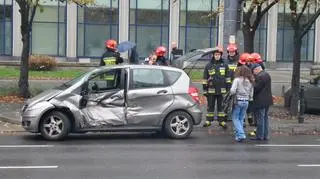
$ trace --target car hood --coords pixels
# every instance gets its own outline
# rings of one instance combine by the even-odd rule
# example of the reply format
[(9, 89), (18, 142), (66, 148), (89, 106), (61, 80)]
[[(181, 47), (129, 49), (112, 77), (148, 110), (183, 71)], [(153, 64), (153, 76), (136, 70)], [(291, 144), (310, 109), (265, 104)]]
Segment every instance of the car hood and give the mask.
[(57, 89), (49, 89), (51, 90), (47, 90), (37, 95), (32, 98), (30, 98), (27, 102), (28, 106), (31, 106), (39, 102), (49, 100), (56, 96), (62, 92), (64, 91)]

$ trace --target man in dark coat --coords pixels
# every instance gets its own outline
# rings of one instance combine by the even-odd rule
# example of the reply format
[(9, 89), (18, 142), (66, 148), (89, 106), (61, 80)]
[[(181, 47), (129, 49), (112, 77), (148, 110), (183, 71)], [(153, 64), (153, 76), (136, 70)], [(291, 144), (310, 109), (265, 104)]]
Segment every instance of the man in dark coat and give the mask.
[(271, 87), (271, 78), (269, 74), (263, 70), (261, 66), (258, 64), (253, 64), (251, 67), (254, 75), (255, 75), (254, 95), (253, 98), (253, 106), (254, 116), (257, 121), (257, 125), (256, 138), (253, 139), (260, 140), (268, 140), (269, 128), (269, 122), (268, 115), (269, 107), (274, 104), (273, 103)]

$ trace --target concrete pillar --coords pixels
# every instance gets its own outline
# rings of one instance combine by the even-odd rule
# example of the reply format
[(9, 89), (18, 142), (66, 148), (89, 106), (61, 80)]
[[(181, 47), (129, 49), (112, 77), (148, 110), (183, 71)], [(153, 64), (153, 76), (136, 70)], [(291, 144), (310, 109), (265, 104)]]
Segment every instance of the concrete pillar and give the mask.
[(67, 44), (66, 53), (67, 59), (75, 59), (77, 56), (77, 7), (75, 4), (71, 3), (67, 5)]
[(167, 48), (171, 49), (171, 43), (174, 42), (176, 42), (178, 46), (179, 45), (179, 41), (178, 43), (179, 37), (179, 23), (180, 19), (179, 15), (180, 9), (180, 1), (178, 0), (170, 0), (170, 6), (169, 10), (170, 14), (169, 31), (169, 47)]
[[(268, 62), (270, 62), (270, 65), (276, 62), (277, 46), (277, 33), (278, 9), (278, 5), (279, 4), (275, 5), (268, 11), (267, 34), (267, 55), (265, 60)], [(268, 1), (271, 2), (271, 0)]]
[(317, 19), (315, 23), (315, 39), (314, 54), (314, 63), (316, 64), (320, 64), (320, 18), (317, 18)]
[(21, 16), (19, 11), (19, 7), (15, 0), (14, 2), (13, 0), (13, 17), (12, 36), (13, 42), (12, 46), (13, 50), (12, 55), (18, 57), (20, 57), (22, 52), (22, 43), (21, 39), (22, 39), (20, 30), (21, 22)]
[(128, 41), (129, 37), (129, 12), (130, 4), (128, 0), (119, 0), (119, 42), (126, 41)]
[[(223, 23), (223, 41), (221, 44), (223, 44), (223, 47), (226, 48), (229, 43), (229, 37), (232, 35), (236, 36), (237, 28), (238, 11), (238, 7), (239, 5), (238, 1), (232, 0), (224, 0), (224, 4)], [(220, 43), (218, 44), (220, 45)]]

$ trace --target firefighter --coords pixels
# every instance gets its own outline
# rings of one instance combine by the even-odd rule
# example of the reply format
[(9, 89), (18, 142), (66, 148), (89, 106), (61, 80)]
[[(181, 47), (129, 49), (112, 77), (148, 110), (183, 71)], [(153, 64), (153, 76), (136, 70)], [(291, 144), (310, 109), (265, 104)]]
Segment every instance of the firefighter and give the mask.
[(167, 66), (169, 65), (167, 59), (166, 60), (165, 56), (167, 52), (167, 49), (165, 47), (161, 46), (160, 46), (156, 49), (155, 54), (157, 56), (156, 60), (156, 64), (158, 65)]
[[(227, 62), (229, 69), (229, 78), (228, 76), (227, 81), (228, 89), (230, 89), (232, 85), (232, 82), (234, 78), (234, 74), (237, 67), (238, 62), (239, 58), (238, 53), (238, 49), (236, 45), (237, 44), (229, 44), (227, 47), (227, 54), (228, 54), (227, 58)], [(226, 115), (226, 117), (228, 120), (232, 120), (231, 116), (231, 111), (225, 111)]]
[(222, 58), (223, 50), (217, 46), (213, 51), (213, 56), (211, 61), (206, 65), (204, 69), (203, 80), (203, 88), (204, 94), (207, 98), (208, 104), (207, 112), (206, 121), (202, 127), (206, 127), (210, 126), (215, 117), (215, 104), (217, 101), (218, 121), (220, 126), (225, 129), (227, 128), (226, 120), (226, 116), (223, 110), (222, 101), (223, 103), (223, 95), (226, 94), (228, 86), (227, 83), (227, 78), (229, 78), (229, 70), (228, 66)]
[(116, 53), (117, 43), (115, 40), (109, 39), (111, 40), (106, 40), (105, 43), (106, 50), (102, 56), (100, 60), (100, 66), (105, 66), (114, 65), (118, 64), (123, 63), (123, 59), (121, 58), (119, 53), (117, 51)]
[(234, 78), (234, 73), (238, 65), (238, 60), (239, 62), (238, 55), (238, 49), (236, 45), (234, 44), (229, 44), (227, 48), (228, 58), (227, 63), (228, 61), (229, 72), (230, 74), (229, 75), (231, 79), (230, 81), (228, 78), (228, 82), (227, 80), (229, 87), (230, 90), (231, 86), (231, 85)]
[[(254, 61), (252, 56), (248, 53), (242, 53), (240, 56), (238, 64), (238, 66), (245, 65), (249, 67), (253, 64)], [(254, 126), (253, 116), (251, 110), (251, 102), (249, 102), (249, 106), (247, 110), (247, 119), (250, 126)], [(242, 127), (246, 127), (246, 124), (244, 120), (244, 126)]]
[[(122, 63), (123, 63), (123, 59), (120, 57), (120, 53), (116, 52), (117, 44), (118, 43), (114, 40), (110, 39), (105, 41), (105, 46), (106, 50), (102, 56), (100, 60), (100, 66), (107, 66), (116, 65)], [(115, 82), (114, 79), (114, 74), (105, 74), (107, 75), (102, 75), (101, 78), (106, 80), (107, 84), (108, 88), (109, 87), (113, 86)]]
[(265, 67), (262, 59), (260, 54), (258, 53), (252, 53), (251, 56), (253, 57), (254, 63), (256, 63), (260, 65), (264, 71), (265, 69)]

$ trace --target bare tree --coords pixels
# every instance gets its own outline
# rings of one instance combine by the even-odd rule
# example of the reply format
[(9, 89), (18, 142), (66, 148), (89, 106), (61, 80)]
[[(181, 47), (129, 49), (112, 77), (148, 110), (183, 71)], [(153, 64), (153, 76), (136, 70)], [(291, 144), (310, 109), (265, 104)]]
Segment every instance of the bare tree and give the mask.
[(272, 7), (280, 1), (278, 0), (274, 0), (269, 3), (269, 0), (241, 0), (240, 3), (241, 3), (242, 11), (242, 29), (244, 40), (244, 51), (250, 53), (254, 52), (254, 39), (256, 31), (263, 17), (270, 9)]
[[(294, 30), (293, 57), (292, 59), (293, 63), (293, 67), (292, 80), (291, 84), (292, 94), (290, 108), (290, 114), (293, 119), (297, 119), (298, 113), (298, 106), (300, 83), (300, 70), (301, 54), (302, 38), (304, 37), (320, 15), (320, 0), (286, 0), (289, 2), (291, 13), (290, 19), (291, 25)], [(302, 19), (303, 14), (309, 6), (316, 9), (315, 14), (310, 14), (310, 18), (306, 19)]]
[[(20, 66), (20, 74), (19, 83), (20, 95), (25, 98), (26, 98), (30, 97), (29, 86), (28, 78), (29, 74), (29, 66), (30, 44), (30, 37), (32, 30), (32, 26), (34, 18), (36, 14), (37, 8), (40, 8), (40, 12), (44, 11), (43, 10), (43, 6), (41, 4), (40, 0), (16, 0), (17, 4), (18, 4), (20, 9), (19, 10), (21, 17), (21, 27), (20, 27), (22, 39), (22, 45), (23, 43), (22, 50)], [(61, 2), (68, 2), (75, 3), (79, 5), (93, 4), (95, 0), (58, 0)]]

